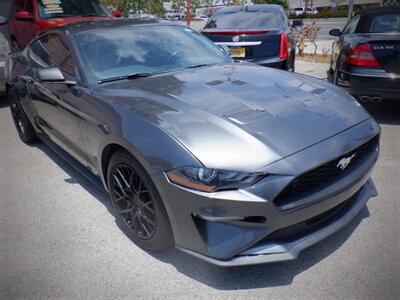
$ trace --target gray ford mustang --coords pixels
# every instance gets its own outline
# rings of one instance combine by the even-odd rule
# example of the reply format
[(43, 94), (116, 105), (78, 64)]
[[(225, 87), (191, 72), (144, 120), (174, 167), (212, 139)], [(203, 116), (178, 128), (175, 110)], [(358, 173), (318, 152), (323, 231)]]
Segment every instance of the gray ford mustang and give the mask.
[(44, 141), (90, 179), (101, 184), (109, 193), (119, 221), (130, 238), (140, 246), (149, 250), (160, 250), (172, 245), (204, 260), (222, 266), (237, 266), (295, 259), (301, 251), (337, 231), (354, 218), (376, 192), (369, 175), (379, 154), (379, 126), (353, 98), (328, 83), (308, 77), (246, 63), (233, 62), (227, 53), (200, 34), (184, 26), (153, 21), (111, 20), (73, 24), (49, 30), (31, 42), (25, 50), (10, 55), (6, 63), (6, 77), (12, 115), (20, 138), (26, 142)]

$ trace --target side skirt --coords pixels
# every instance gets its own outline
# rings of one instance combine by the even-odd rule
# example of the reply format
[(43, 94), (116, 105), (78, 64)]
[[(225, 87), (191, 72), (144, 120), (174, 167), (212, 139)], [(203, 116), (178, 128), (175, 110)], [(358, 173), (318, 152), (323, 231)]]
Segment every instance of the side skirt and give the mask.
[(105, 189), (101, 179), (92, 173), (83, 165), (61, 148), (52, 141), (50, 139), (46, 134), (40, 133), (42, 134), (38, 134), (39, 138), (54, 152), (68, 164), (82, 175), (89, 181), (105, 194), (108, 195), (107, 191)]

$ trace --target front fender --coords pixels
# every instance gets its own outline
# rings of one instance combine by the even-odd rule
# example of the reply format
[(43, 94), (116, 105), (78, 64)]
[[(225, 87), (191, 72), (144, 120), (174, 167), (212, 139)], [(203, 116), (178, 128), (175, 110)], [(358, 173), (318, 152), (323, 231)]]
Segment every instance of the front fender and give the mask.
[(169, 134), (155, 125), (146, 121), (127, 112), (120, 112), (121, 120), (119, 134), (113, 134), (105, 135), (98, 148), (97, 160), (98, 168), (101, 172), (103, 182), (107, 187), (106, 182), (107, 167), (104, 166), (104, 160), (110, 158), (109, 148), (123, 148), (134, 156), (139, 162), (150, 176), (155, 174), (186, 165), (195, 166), (201, 166), (201, 164), (185, 147)]

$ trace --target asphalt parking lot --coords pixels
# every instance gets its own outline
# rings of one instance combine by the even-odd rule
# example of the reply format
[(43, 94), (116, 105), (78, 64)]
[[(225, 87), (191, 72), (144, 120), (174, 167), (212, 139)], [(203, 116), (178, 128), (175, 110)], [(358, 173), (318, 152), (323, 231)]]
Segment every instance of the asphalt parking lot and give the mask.
[[(7, 99), (3, 96), (0, 100), (0, 299), (71, 299), (163, 298), (168, 299), (216, 298), (311, 299), (397, 299), (400, 292), (400, 208), (400, 111), (398, 103), (384, 103), (365, 106), (382, 126), (382, 153), (373, 175), (380, 196), (371, 200), (368, 205), (345, 229), (306, 251), (295, 261), (283, 263), (226, 269), (212, 266), (173, 249), (165, 253), (151, 253), (141, 250), (124, 235), (116, 224), (108, 197), (69, 166), (46, 146), (42, 144), (27, 146), (19, 140), (10, 115)], [(308, 65), (301, 65), (304, 69), (316, 70)]]

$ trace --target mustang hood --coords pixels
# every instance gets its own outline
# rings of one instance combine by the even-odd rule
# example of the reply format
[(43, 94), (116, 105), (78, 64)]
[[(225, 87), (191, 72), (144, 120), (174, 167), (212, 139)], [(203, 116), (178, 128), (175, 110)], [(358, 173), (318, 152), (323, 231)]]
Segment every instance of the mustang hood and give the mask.
[(173, 136), (201, 162), (208, 167), (242, 170), (257, 170), (267, 165), (335, 135), (369, 118), (368, 114), (349, 96), (330, 84), (305, 76), (247, 64), (230, 64), (195, 69), (110, 84), (102, 88), (102, 94), (107, 94), (127, 108), (149, 120)]

